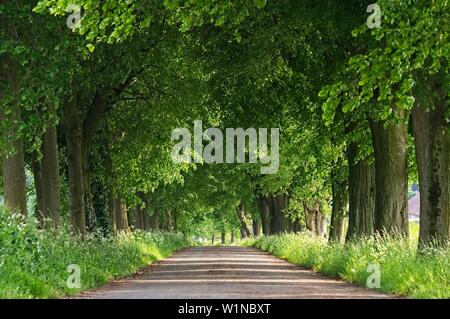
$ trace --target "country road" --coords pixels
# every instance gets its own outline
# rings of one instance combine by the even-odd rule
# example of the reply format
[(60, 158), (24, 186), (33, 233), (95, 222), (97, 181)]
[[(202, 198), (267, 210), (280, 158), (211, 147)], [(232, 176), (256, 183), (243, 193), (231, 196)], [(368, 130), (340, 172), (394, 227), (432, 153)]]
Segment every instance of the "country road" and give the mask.
[(118, 298), (122, 299), (135, 298), (163, 299), (172, 298), (192, 299), (201, 298), (215, 298), (219, 299), (234, 298), (339, 298), (390, 298), (394, 297), (327, 277), (299, 267), (274, 257), (257, 249), (229, 246), (220, 247), (194, 247), (185, 249), (176, 253), (172, 257), (151, 265), (144, 269), (139, 273), (132, 276), (111, 282), (97, 290), (83, 293), (77, 298)]

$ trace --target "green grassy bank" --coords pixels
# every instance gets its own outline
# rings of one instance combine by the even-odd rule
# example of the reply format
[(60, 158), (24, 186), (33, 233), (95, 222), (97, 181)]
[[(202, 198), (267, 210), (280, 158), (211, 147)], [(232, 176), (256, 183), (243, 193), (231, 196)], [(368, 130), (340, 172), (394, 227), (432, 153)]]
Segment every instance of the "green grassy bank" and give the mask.
[(450, 298), (450, 249), (441, 249), (430, 247), (417, 256), (417, 242), (406, 239), (382, 238), (366, 238), (345, 245), (337, 244), (330, 244), (324, 239), (312, 237), (308, 234), (286, 234), (282, 235), (255, 238), (244, 241), (243, 245), (256, 247), (295, 264), (307, 267), (333, 277), (337, 277), (362, 286), (366, 286), (367, 278), (373, 272), (368, 272), (368, 264), (377, 264), (381, 273), (380, 280), (380, 290), (387, 293), (404, 295), (414, 298)]
[[(0, 298), (51, 298), (74, 294), (87, 289), (97, 287), (113, 278), (125, 276), (154, 261), (167, 257), (176, 250), (189, 244), (182, 236), (175, 234), (143, 232), (136, 232), (114, 236), (107, 236), (99, 234), (90, 234), (81, 240), (65, 230), (51, 231), (38, 229), (33, 222), (22, 223), (18, 218), (3, 212), (0, 208)], [(74, 279), (75, 272), (78, 266), (80, 271), (80, 288), (68, 288), (67, 279)], [(73, 267), (68, 269), (68, 265), (78, 265)], [(69, 280), (73, 285), (77, 280)]]

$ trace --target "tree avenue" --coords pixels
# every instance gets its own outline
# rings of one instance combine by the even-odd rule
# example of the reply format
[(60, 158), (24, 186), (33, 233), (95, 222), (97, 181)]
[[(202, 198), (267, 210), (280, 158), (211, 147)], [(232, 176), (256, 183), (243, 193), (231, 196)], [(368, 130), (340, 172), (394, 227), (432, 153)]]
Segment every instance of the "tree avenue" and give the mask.
[[(240, 238), (306, 231), (335, 243), (351, 242), (371, 236), (411, 236), (408, 204), (413, 183), (419, 185), (420, 199), (419, 248), (434, 243), (446, 247), (450, 239), (450, 38), (450, 2), (443, 0), (423, 1), (381, 0), (377, 2), (382, 11), (380, 27), (366, 25), (368, 1), (354, 0), (330, 1), (195, 1), (191, 0), (117, 1), (71, 0), (81, 12), (78, 23), (68, 27), (68, 19), (75, 19), (65, 0), (20, 0), (0, 2), (0, 147), (2, 162), (0, 193), (7, 211), (22, 214), (24, 219), (37, 218), (40, 227), (52, 229), (70, 225), (73, 232), (83, 236), (96, 230), (115, 234), (136, 229), (174, 232), (224, 243)], [(242, 140), (224, 137), (230, 128), (243, 128)], [(210, 128), (191, 141), (197, 130), (195, 122)], [(189, 160), (174, 160), (173, 153), (183, 135), (177, 151)], [(279, 130), (279, 142), (270, 129)]]

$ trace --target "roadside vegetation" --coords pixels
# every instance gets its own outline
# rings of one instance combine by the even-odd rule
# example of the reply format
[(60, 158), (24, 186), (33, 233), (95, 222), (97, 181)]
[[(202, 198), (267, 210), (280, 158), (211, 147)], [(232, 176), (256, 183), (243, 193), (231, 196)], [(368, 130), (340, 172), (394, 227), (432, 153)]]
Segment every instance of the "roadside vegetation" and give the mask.
[(423, 248), (420, 254), (417, 254), (417, 242), (406, 238), (397, 238), (386, 236), (379, 236), (360, 238), (356, 241), (349, 242), (344, 245), (335, 242), (329, 243), (325, 239), (313, 236), (307, 232), (298, 234), (287, 234), (253, 238), (241, 243), (246, 246), (252, 246), (271, 253), (292, 263), (312, 269), (318, 272), (366, 287), (367, 279), (374, 270), (367, 270), (370, 264), (379, 266), (381, 276), (379, 291), (416, 298), (450, 298), (450, 249), (437, 248), (431, 244)]
[[(83, 290), (97, 287), (112, 279), (132, 274), (149, 263), (165, 258), (189, 243), (181, 235), (158, 232), (148, 232), (140, 231), (123, 233), (116, 236), (104, 235), (98, 232), (87, 234), (83, 238), (75, 236), (65, 229), (51, 230), (39, 229), (31, 219), (24, 223), (19, 215), (7, 214), (0, 209), (0, 298), (54, 298), (75, 294)], [(69, 265), (77, 265), (80, 269), (80, 288), (74, 288), (66, 283), (73, 271), (73, 267), (68, 269)]]

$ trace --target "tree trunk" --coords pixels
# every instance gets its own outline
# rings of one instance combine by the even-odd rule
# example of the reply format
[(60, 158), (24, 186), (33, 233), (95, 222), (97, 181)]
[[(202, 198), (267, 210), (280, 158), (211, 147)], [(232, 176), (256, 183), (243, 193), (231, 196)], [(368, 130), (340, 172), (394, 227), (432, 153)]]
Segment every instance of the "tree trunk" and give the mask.
[(244, 227), (243, 229), (242, 225), (239, 229), (240, 231), (241, 240), (244, 239), (246, 239), (248, 236), (246, 231)]
[(293, 230), (293, 223), (291, 219), (292, 218), (289, 218), (287, 219), (288, 223), (288, 233), (291, 233)]
[(230, 241), (232, 243), (234, 243), (234, 230), (231, 230), (231, 234)]
[(135, 216), (135, 225), (137, 229), (144, 229), (143, 216), (143, 209), (139, 206), (136, 207)]
[(285, 232), (288, 230), (288, 219), (285, 215), (284, 211), (288, 205), (288, 197), (283, 194), (276, 194), (278, 195), (273, 195), (269, 197), (269, 207), (271, 218), (271, 233), (274, 234)]
[(172, 232), (173, 230), (173, 225), (172, 214), (171, 210), (168, 210), (167, 215), (167, 227), (166, 227), (168, 232)]
[(252, 221), (253, 233), (254, 236), (258, 236), (260, 235), (260, 231), (261, 223), (259, 218), (258, 217), (254, 217)]
[(221, 236), (221, 244), (225, 244), (226, 238), (226, 232), (224, 231), (222, 231)]
[(313, 235), (322, 237), (326, 237), (326, 232), (324, 220), (324, 217), (320, 209), (320, 204), (316, 201), (314, 201), (312, 208), (309, 208), (305, 202), (303, 202), (304, 211), (305, 215), (305, 220), (306, 228), (311, 231)]
[(178, 230), (178, 212), (175, 210), (172, 215), (173, 219), (173, 231), (176, 233)]
[(142, 211), (143, 225), (143, 229), (148, 230), (150, 227), (149, 219), (147, 211), (147, 207)]
[(414, 135), (416, 156), (418, 168), (420, 196), (420, 225), (419, 242), (421, 247), (434, 241), (442, 245), (448, 244), (450, 228), (450, 133), (444, 119), (444, 113), (447, 105), (446, 96), (433, 82), (429, 80), (427, 89), (432, 92), (441, 92), (443, 93), (433, 99), (434, 105), (428, 106), (416, 104), (413, 109), (412, 113), (413, 131)]
[(108, 186), (108, 205), (110, 217), (111, 229), (112, 233), (115, 234), (117, 233), (117, 227), (115, 215), (115, 210), (114, 197), (111, 189)]
[(58, 149), (57, 140), (57, 131), (56, 126), (52, 125), (46, 131), (43, 136), (42, 151), (43, 156), (41, 165), (42, 171), (42, 186), (45, 215), (50, 217), (52, 222), (52, 227), (58, 227), (60, 224), (60, 185)]
[(345, 226), (344, 222), (345, 218), (345, 213), (348, 202), (347, 189), (347, 181), (336, 181), (333, 177), (332, 186), (332, 201), (333, 201), (331, 218), (329, 238), (330, 241), (338, 242), (342, 243), (345, 238)]
[(129, 229), (128, 220), (128, 216), (126, 206), (124, 202), (119, 198), (115, 198), (114, 201), (114, 208), (115, 216), (117, 231), (119, 232), (123, 231), (127, 231)]
[(37, 158), (37, 156), (36, 152), (33, 152), (32, 157), (32, 166), (36, 198), (35, 216), (39, 221), (42, 226), (46, 226), (44, 224), (44, 218), (46, 217), (44, 214), (44, 206), (43, 198), (41, 166), (41, 164)]
[(112, 161), (110, 155), (110, 146), (111, 145), (107, 144), (106, 149), (106, 155), (103, 160), (104, 162), (105, 169), (107, 174), (106, 178), (106, 185), (108, 201), (108, 206), (110, 218), (111, 228), (112, 233), (115, 234), (117, 233), (117, 229), (115, 216), (114, 201), (113, 189), (112, 185), (113, 181), (112, 175), (113, 177), (112, 166)]
[(64, 109), (64, 121), (67, 149), (68, 177), (69, 182), (70, 200), (71, 219), (73, 227), (76, 233), (84, 234), (86, 232), (86, 228), (84, 204), (84, 200), (82, 158), (82, 139), (80, 119), (80, 112), (77, 97), (76, 81), (73, 81), (73, 92), (71, 100), (66, 103)]
[[(18, 136), (21, 114), (19, 99), (19, 89), (17, 64), (10, 60), (4, 60), (0, 66), (0, 78), (5, 78), (10, 87), (13, 97), (11, 102), (8, 106), (10, 112), (0, 112), (0, 120), (7, 124), (8, 128), (4, 131), (3, 138), (6, 151), (1, 154), (2, 158), (3, 176), (3, 187), (5, 206), (9, 209), (20, 213), (25, 216), (27, 215), (26, 183), (23, 144), (22, 138)], [(0, 82), (0, 100), (4, 97), (3, 85)]]
[(357, 150), (357, 146), (353, 143), (351, 143), (347, 151), (349, 167), (348, 181), (349, 189), (349, 216), (348, 229), (346, 239), (349, 240), (363, 236), (369, 236), (373, 235), (374, 229), (375, 201), (375, 169), (373, 164), (369, 164), (367, 160), (360, 160), (356, 162)]
[(160, 230), (159, 229), (158, 213), (155, 209), (151, 217), (150, 218), (150, 226), (151, 230), (156, 231)]
[(126, 208), (127, 214), (128, 227), (130, 228), (132, 227), (136, 227), (136, 219), (135, 217), (136, 209), (128, 208)]
[(317, 235), (317, 226), (315, 222), (316, 220), (316, 214), (315, 210), (311, 209), (307, 206), (306, 202), (303, 202), (303, 205), (305, 217), (305, 223), (306, 227), (313, 235)]
[(142, 206), (138, 205), (136, 209), (136, 227), (143, 230), (148, 229), (148, 221), (147, 217), (148, 203), (146, 196), (141, 192), (137, 192), (136, 195), (142, 202)]
[[(381, 233), (395, 235), (408, 235), (407, 174), (407, 134), (405, 125), (403, 123), (397, 124), (389, 124), (386, 128), (383, 122), (377, 122), (371, 121), (371, 127), (375, 158), (375, 183), (376, 187), (375, 196), (375, 231)], [(401, 119), (404, 120), (405, 116), (404, 112), (397, 112)]]
[(95, 228), (97, 224), (97, 220), (93, 203), (93, 196), (91, 188), (90, 175), (90, 168), (91, 146), (93, 137), (103, 114), (105, 106), (105, 102), (104, 97), (97, 92), (94, 97), (82, 126), (82, 155), (83, 185), (85, 204), (87, 225), (89, 229)]
[(245, 204), (241, 203), (236, 207), (236, 212), (239, 220), (241, 224), (240, 229), (241, 227), (241, 233), (243, 236), (241, 237), (245, 238), (248, 237), (252, 235), (252, 232), (249, 226), (248, 224), (247, 226), (247, 221), (245, 216), (244, 205)]
[(261, 221), (263, 234), (267, 236), (271, 234), (271, 227), (270, 229), (271, 224), (270, 217), (270, 211), (268, 201), (269, 200), (265, 197), (259, 197), (259, 195), (256, 199), (257, 204), (261, 217)]

